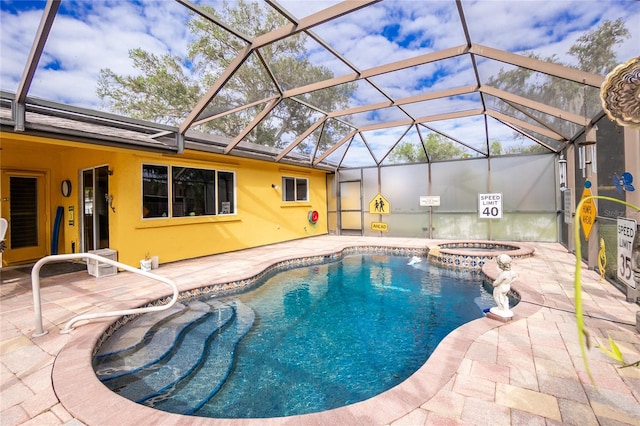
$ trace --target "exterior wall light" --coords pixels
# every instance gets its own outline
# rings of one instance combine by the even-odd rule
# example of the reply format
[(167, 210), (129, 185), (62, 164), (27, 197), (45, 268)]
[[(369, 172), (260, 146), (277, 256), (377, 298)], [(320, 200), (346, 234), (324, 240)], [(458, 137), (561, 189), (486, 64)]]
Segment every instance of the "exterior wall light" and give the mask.
[(280, 190), (280, 186), (276, 184), (273, 184), (270, 186), (276, 190)]
[(114, 213), (117, 211), (113, 205), (114, 196), (111, 194), (105, 194), (105, 200), (108, 206), (108, 208), (109, 206)]

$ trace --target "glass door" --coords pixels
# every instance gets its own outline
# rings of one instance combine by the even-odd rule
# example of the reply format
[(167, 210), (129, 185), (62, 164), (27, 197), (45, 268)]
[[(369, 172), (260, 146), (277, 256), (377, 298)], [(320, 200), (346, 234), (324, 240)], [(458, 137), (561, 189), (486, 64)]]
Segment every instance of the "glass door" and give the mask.
[(110, 247), (109, 246), (109, 211), (108, 166), (99, 167), (88, 169), (82, 171), (82, 211), (81, 220), (82, 252)]

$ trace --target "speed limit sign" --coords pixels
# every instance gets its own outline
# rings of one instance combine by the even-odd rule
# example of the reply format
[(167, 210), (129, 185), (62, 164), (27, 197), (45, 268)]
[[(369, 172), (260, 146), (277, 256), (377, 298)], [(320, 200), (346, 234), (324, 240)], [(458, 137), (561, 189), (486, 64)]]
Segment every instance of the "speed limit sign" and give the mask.
[(637, 223), (635, 220), (624, 218), (618, 218), (617, 221), (618, 248), (617, 252), (617, 277), (627, 285), (635, 289), (636, 285), (633, 275), (631, 260), (633, 244), (637, 229)]
[(502, 219), (502, 193), (489, 193), (487, 194), (479, 194), (478, 199), (478, 213), (480, 219)]

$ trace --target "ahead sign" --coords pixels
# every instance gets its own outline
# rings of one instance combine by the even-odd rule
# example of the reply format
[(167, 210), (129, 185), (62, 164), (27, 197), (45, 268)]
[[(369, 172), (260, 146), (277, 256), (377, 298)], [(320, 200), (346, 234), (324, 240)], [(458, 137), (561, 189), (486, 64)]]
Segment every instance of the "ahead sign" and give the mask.
[(374, 231), (384, 232), (388, 232), (388, 224), (384, 222), (372, 222), (371, 225), (371, 230)]
[(635, 220), (618, 217), (617, 220), (618, 247), (617, 254), (618, 261), (617, 270), (617, 277), (627, 285), (635, 289), (636, 285), (633, 274), (631, 262), (633, 243), (637, 229), (637, 223)]
[[(591, 198), (582, 202), (580, 216), (580, 220), (583, 230), (585, 240), (588, 240), (591, 230), (596, 218), (597, 214), (595, 203), (593, 198)], [(584, 191), (583, 189), (582, 199), (593, 196), (589, 187), (585, 187)]]
[(479, 194), (479, 207), (478, 211), (480, 219), (502, 219), (502, 193), (490, 193), (488, 194)]

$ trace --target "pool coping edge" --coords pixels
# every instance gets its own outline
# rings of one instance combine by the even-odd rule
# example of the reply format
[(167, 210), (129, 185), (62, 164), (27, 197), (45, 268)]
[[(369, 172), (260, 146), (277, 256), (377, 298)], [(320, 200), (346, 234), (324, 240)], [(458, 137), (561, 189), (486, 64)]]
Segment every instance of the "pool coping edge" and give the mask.
[[(87, 324), (74, 331), (55, 359), (52, 374), (54, 391), (62, 405), (74, 416), (89, 425), (116, 423), (123, 425), (143, 423), (205, 425), (285, 424), (289, 423), (322, 424), (334, 423), (338, 418), (343, 423), (388, 424), (418, 408), (435, 395), (455, 374), (468, 349), (477, 338), (488, 331), (507, 324), (486, 317), (474, 320), (455, 329), (442, 340), (424, 365), (402, 383), (372, 398), (350, 405), (317, 413), (269, 419), (218, 419), (179, 415), (160, 411), (133, 402), (117, 395), (100, 382), (93, 370), (91, 363), (93, 352), (100, 338), (113, 322), (101, 321)], [(515, 321), (528, 317), (541, 309), (543, 297), (531, 291), (526, 282), (519, 280), (512, 286), (521, 296), (521, 301), (533, 303), (520, 303), (513, 308)], [(498, 273), (495, 262), (487, 262), (481, 270), (492, 281)], [(341, 250), (328, 250), (318, 255), (323, 256), (329, 253), (340, 253), (349, 248), (378, 247), (367, 245), (349, 245)], [(282, 261), (272, 259), (271, 266)], [(415, 250), (415, 246), (404, 248)]]

